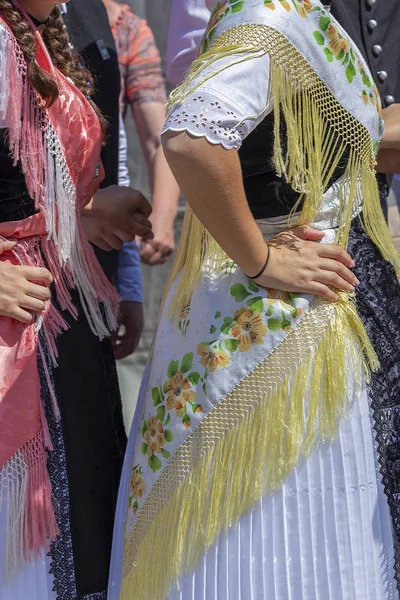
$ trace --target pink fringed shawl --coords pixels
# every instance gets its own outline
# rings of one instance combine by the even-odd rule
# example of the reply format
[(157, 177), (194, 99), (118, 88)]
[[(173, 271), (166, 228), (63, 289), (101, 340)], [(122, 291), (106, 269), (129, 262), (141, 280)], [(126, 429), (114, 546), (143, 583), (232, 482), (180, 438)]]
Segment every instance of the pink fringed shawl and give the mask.
[[(0, 101), (0, 112), (8, 124), (10, 149), (16, 163), (20, 160), (30, 195), (34, 198), (39, 213), (23, 221), (0, 224), (0, 235), (19, 240), (15, 249), (0, 255), (0, 260), (18, 264), (42, 266), (46, 264), (53, 274), (57, 299), (61, 308), (76, 317), (78, 312), (71, 299), (70, 288), (77, 288), (83, 309), (93, 332), (101, 338), (107, 335), (116, 325), (118, 297), (106, 279), (89, 244), (85, 241), (81, 231), (79, 213), (98, 188), (103, 173), (99, 159), (101, 147), (101, 129), (95, 112), (76, 87), (54, 67), (39, 34), (36, 30), (36, 61), (58, 81), (60, 98), (47, 110), (27, 81), (27, 67), (21, 51), (6, 23), (0, 19), (0, 33), (1, 69), (7, 83), (7, 98)], [(0, 499), (8, 515), (6, 568), (8, 576), (12, 575), (52, 540), (58, 533), (51, 500), (51, 487), (46, 467), (47, 451), (53, 449), (42, 405), (37, 359), (38, 352), (56, 364), (57, 356), (56, 338), (68, 325), (50, 301), (44, 312), (34, 325), (25, 326), (7, 317), (0, 317)], [(56, 419), (59, 414), (48, 371), (46, 371), (47, 383), (52, 397)]]

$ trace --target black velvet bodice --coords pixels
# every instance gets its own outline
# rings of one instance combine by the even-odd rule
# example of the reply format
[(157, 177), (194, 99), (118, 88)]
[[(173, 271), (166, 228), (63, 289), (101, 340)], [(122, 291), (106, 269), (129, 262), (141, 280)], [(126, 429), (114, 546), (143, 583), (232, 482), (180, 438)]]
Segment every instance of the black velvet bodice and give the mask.
[[(274, 140), (274, 114), (270, 113), (244, 141), (239, 151), (239, 156), (241, 164), (245, 193), (252, 213), (255, 219), (265, 219), (289, 214), (299, 199), (299, 195), (284, 179), (276, 174), (272, 161)], [(328, 188), (343, 175), (347, 162), (346, 153), (328, 184)], [(285, 135), (285, 124), (282, 118), (281, 126), (283, 145), (283, 150), (285, 151), (284, 143)]]
[(36, 212), (34, 202), (29, 195), (22, 170), (20, 164), (13, 166), (13, 160), (10, 155), (7, 137), (8, 129), (0, 129), (0, 222), (5, 222), (25, 219)]

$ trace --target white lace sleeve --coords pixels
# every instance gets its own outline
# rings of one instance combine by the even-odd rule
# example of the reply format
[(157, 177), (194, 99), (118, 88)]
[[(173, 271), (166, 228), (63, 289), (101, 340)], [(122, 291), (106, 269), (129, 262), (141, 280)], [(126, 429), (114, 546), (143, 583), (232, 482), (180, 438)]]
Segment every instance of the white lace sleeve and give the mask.
[[(235, 56), (225, 58), (218, 61), (217, 66), (207, 68), (200, 75), (201, 80), (205, 79), (214, 70), (224, 68), (198, 87), (194, 91), (181, 106), (175, 107), (168, 116), (163, 131), (187, 131), (195, 137), (205, 137), (211, 144), (221, 144), (227, 149), (239, 149), (244, 139), (248, 136), (273, 108), (269, 93), (269, 56), (265, 55), (235, 64)], [(193, 81), (193, 89), (196, 85), (196, 80)]]
[(7, 80), (7, 36), (5, 26), (0, 22), (0, 129), (3, 129), (7, 127), (7, 111), (8, 95), (6, 82)]

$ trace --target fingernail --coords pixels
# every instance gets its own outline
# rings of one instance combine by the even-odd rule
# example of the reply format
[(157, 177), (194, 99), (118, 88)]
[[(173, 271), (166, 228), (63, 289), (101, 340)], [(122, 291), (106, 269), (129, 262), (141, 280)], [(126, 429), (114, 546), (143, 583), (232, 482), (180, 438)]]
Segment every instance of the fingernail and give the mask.
[(354, 285), (358, 286), (360, 283), (360, 281), (355, 277), (353, 280)]
[(352, 259), (350, 262), (350, 268), (353, 268), (355, 265), (354, 261)]
[(354, 292), (355, 291), (355, 287), (351, 285), (349, 287), (350, 289), (349, 290), (350, 292)]

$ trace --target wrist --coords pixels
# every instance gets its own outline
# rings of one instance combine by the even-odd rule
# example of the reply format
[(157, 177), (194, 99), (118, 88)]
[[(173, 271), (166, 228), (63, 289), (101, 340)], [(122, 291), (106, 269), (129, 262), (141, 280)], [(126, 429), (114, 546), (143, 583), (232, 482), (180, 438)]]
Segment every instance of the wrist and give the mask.
[(266, 248), (266, 256), (264, 262), (259, 270), (255, 273), (245, 273), (248, 278), (252, 280), (256, 280), (260, 278), (265, 272), (268, 266), (269, 261), (270, 257), (270, 247), (267, 243), (265, 244)]

